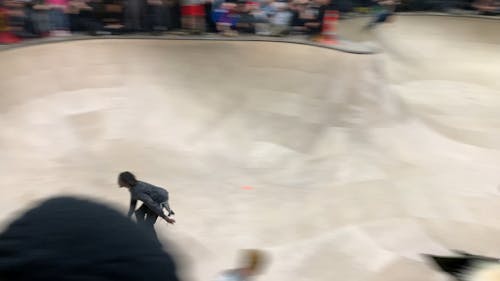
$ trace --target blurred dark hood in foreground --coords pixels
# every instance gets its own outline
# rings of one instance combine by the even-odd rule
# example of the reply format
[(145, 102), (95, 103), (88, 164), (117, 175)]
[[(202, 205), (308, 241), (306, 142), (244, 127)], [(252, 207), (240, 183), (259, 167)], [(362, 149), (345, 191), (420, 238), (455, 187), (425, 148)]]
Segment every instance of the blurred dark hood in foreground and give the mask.
[(10, 224), (6, 230), (0, 234), (0, 281), (21, 280), (31, 281), (44, 280), (56, 281), (60, 280), (97, 281), (110, 280), (125, 281), (132, 280), (177, 281), (176, 266), (171, 256), (163, 250), (162, 246), (134, 223), (116, 211), (102, 204), (80, 199), (63, 197), (48, 200), (30, 210)]

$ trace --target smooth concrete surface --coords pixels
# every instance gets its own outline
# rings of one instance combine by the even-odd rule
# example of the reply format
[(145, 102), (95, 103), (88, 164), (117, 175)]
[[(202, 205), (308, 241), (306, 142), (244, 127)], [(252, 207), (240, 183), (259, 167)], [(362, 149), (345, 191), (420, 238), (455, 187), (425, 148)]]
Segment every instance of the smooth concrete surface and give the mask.
[[(498, 39), (494, 32), (495, 22), (461, 22), (454, 18), (402, 17), (372, 32), (369, 43), (385, 48), (385, 55), (353, 55), (315, 47), (282, 43), (142, 40), (91, 40), (42, 45), (0, 52), (0, 127), (1, 222), (6, 223), (12, 215), (44, 197), (61, 194), (75, 194), (100, 199), (126, 212), (129, 194), (116, 186), (116, 175), (123, 170), (133, 170), (140, 179), (168, 187), (178, 223), (174, 226), (158, 222), (158, 234), (176, 250), (183, 280), (212, 280), (216, 273), (234, 265), (239, 248), (263, 248), (272, 255), (272, 261), (259, 280), (446, 280), (445, 276), (435, 271), (421, 258), (420, 253), (448, 253), (448, 249), (461, 249), (480, 254), (500, 256), (500, 182), (499, 109), (500, 99)], [(478, 36), (460, 26), (481, 30)]]
[(235, 37), (229, 37), (217, 34), (210, 33), (199, 35), (184, 35), (174, 31), (170, 31), (162, 35), (152, 35), (148, 33), (128, 34), (120, 35), (92, 36), (83, 34), (75, 33), (68, 37), (51, 37), (26, 40), (19, 43), (6, 45), (0, 45), (0, 51), (50, 43), (84, 40), (107, 39), (125, 39), (148, 40), (176, 40), (187, 41), (185, 40), (197, 41), (250, 42), (259, 42), (288, 43), (313, 46), (346, 52), (356, 54), (371, 54), (381, 51), (367, 44), (363, 44), (350, 40), (344, 40), (340, 39), (334, 44), (325, 44), (310, 40), (308, 35), (293, 35), (282, 37), (259, 36), (250, 34), (241, 34)]

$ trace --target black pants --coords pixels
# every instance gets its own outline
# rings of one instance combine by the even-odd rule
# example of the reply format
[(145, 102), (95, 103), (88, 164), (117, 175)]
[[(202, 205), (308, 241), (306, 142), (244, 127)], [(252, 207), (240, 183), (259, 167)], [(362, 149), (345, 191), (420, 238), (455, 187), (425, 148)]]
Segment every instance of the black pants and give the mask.
[(142, 206), (135, 211), (135, 215), (137, 220), (137, 223), (141, 226), (148, 232), (157, 240), (158, 240), (154, 227), (155, 222), (157, 221), (158, 215), (155, 213), (144, 204), (142, 204)]
[(169, 16), (168, 23), (167, 27), (170, 29), (177, 29), (181, 28), (181, 8), (179, 4), (179, 1), (175, 1), (175, 3), (173, 6), (169, 6), (168, 8), (169, 12)]
[(125, 0), (125, 25), (128, 30), (133, 32), (142, 31), (144, 27), (144, 17), (146, 14), (145, 10), (146, 6), (145, 0)]
[(162, 5), (147, 5), (146, 9), (147, 11), (147, 15), (145, 18), (146, 23), (146, 27), (148, 31), (163, 31), (167, 30), (169, 17), (168, 12), (169, 12), (168, 8)]
[(90, 14), (84, 13), (86, 14), (73, 14), (69, 15), (70, 25), (70, 30), (73, 31), (84, 31), (89, 33), (90, 34), (94, 35), (97, 31), (102, 30), (102, 24), (97, 20)]
[(204, 5), (205, 9), (205, 19), (208, 33), (209, 32), (217, 32), (216, 25), (212, 17), (212, 8), (213, 6), (211, 2), (207, 1)]

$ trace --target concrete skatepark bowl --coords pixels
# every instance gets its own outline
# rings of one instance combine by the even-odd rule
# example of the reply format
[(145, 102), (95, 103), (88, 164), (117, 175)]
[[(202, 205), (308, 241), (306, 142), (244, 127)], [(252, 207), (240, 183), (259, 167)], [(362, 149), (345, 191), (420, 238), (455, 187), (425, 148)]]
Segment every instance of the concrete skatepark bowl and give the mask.
[(19, 211), (38, 200), (52, 195), (73, 194), (100, 199), (126, 212), (129, 194), (116, 186), (116, 175), (123, 170), (133, 170), (139, 178), (169, 188), (178, 222), (175, 226), (157, 225), (159, 235), (177, 250), (184, 280), (211, 280), (217, 272), (232, 265), (238, 249), (251, 247), (268, 250), (273, 259), (262, 280), (446, 280), (443, 275), (432, 270), (419, 253), (445, 254), (455, 248), (486, 255), (500, 256), (499, 186), (500, 182), (500, 38), (497, 20), (422, 16), (401, 17), (369, 34), (358, 33), (364, 19), (343, 21), (338, 29), (350, 40), (379, 42), (388, 52), (375, 55), (358, 55), (297, 44), (254, 42), (137, 40), (130, 39), (73, 41), (0, 51), (1, 102), (0, 113), (1, 220), (4, 224)]

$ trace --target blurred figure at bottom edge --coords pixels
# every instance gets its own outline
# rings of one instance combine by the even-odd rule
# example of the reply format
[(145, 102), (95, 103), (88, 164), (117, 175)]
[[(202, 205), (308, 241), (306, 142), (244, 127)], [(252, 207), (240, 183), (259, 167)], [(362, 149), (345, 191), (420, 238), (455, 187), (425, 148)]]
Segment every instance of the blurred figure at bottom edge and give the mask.
[(241, 266), (235, 269), (228, 270), (223, 272), (216, 277), (215, 281), (246, 281), (250, 280), (255, 276), (261, 273), (265, 266), (268, 261), (268, 257), (263, 251), (259, 250), (252, 249), (250, 250), (243, 250), (241, 254), (241, 258), (243, 259)]
[(178, 281), (176, 270), (176, 265), (171, 255), (162, 249), (160, 244), (150, 234), (118, 212), (102, 204), (71, 197), (59, 197), (44, 201), (12, 222), (4, 232), (0, 234), (0, 280), (7, 281), (25, 280), (36, 281), (48, 280), (111, 281), (160, 280), (165, 281)]

